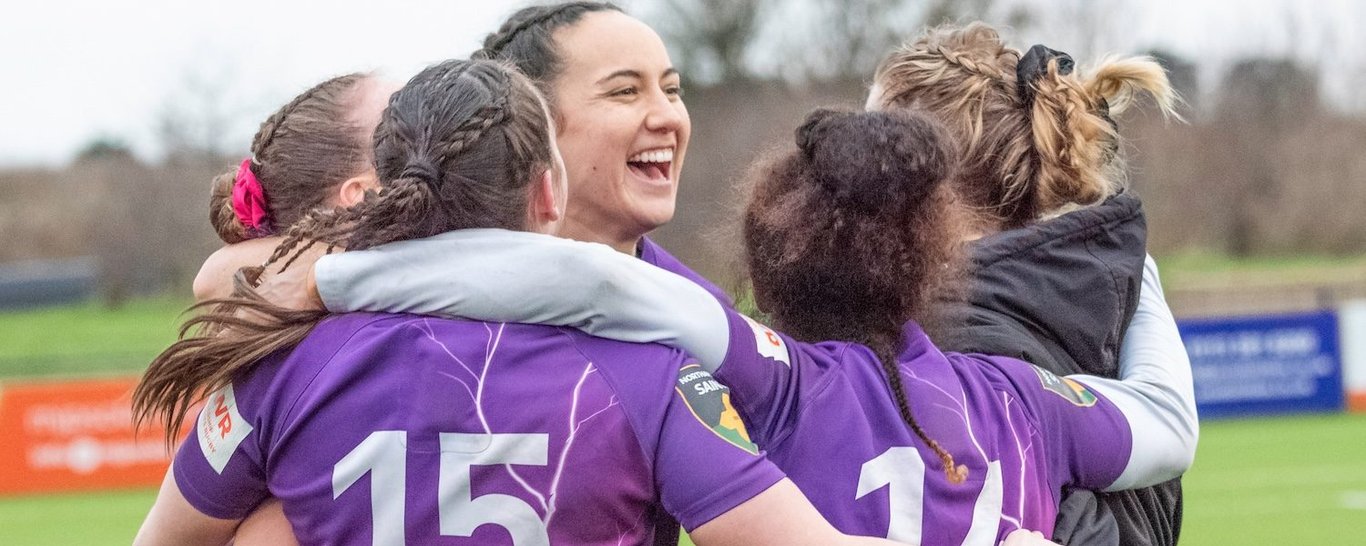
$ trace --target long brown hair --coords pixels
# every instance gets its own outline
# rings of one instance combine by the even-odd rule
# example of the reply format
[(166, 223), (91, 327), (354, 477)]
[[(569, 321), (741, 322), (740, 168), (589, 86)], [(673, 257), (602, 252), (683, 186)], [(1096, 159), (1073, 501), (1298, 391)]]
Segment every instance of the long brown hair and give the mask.
[(848, 113), (820, 110), (810, 115), (796, 133), (797, 149), (784, 150), (757, 165), (746, 178), (752, 193), (745, 210), (743, 228), (747, 260), (757, 300), (780, 329), (801, 340), (847, 340), (867, 345), (881, 362), (904, 422), (939, 455), (952, 482), (961, 482), (967, 472), (916, 423), (906, 399), (897, 358), (905, 344), (903, 325), (912, 319), (933, 328), (939, 298), (961, 288), (963, 259), (961, 209), (948, 182), (955, 171), (957, 157), (948, 134), (926, 115), (904, 111)]
[[(526, 229), (533, 179), (553, 165), (551, 128), (545, 106), (530, 81), (510, 67), (495, 62), (451, 60), (429, 67), (412, 78), (391, 100), (375, 133), (375, 159), (382, 190), (368, 193), (360, 204), (346, 210), (315, 210), (289, 229), (270, 262), (291, 257), (316, 243), (362, 249), (394, 241), (427, 237), (451, 230), (474, 228)], [(165, 422), (167, 442), (172, 441), (189, 406), (252, 368), (263, 357), (300, 343), (327, 313), (323, 311), (289, 311), (272, 305), (252, 290), (252, 276), (260, 274), (260, 267), (238, 272), (233, 298), (205, 302), (191, 309), (208, 310), (183, 324), (180, 340), (158, 355), (148, 368), (133, 395), (134, 417), (139, 426), (153, 419)]]
[(930, 30), (915, 41), (897, 48), (880, 65), (873, 80), (882, 93), (869, 101), (876, 108), (916, 108), (939, 118), (961, 145), (963, 163), (957, 179), (958, 191), (986, 230), (1017, 228), (1074, 206), (1093, 204), (1121, 190), (1125, 180), (1118, 133), (1112, 117), (1126, 110), (1140, 93), (1149, 95), (1164, 114), (1178, 118), (1173, 107), (1177, 99), (1160, 64), (1146, 57), (1106, 58), (1084, 76), (1062, 68), (1054, 59), (1032, 81), (1018, 82), (1021, 52), (1006, 46), (995, 29), (981, 22), (961, 27), (946, 26)]
[[(286, 227), (296, 222), (309, 212), (323, 205), (331, 189), (370, 168), (372, 161), (372, 129), (352, 115), (362, 97), (362, 88), (375, 83), (372, 75), (353, 73), (328, 79), (303, 92), (272, 114), (262, 123), (251, 144), (251, 168), (267, 196), (268, 219), (271, 225)], [(221, 239), (230, 244), (274, 233), (271, 229), (253, 230), (242, 224), (233, 210), (232, 191), (237, 172), (236, 168), (213, 178), (210, 199), (210, 222)]]

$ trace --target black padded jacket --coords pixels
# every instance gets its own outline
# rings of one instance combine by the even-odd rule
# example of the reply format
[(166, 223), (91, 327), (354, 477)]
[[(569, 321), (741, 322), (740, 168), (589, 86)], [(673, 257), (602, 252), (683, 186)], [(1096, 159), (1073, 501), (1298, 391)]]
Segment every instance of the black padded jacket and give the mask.
[[(967, 300), (949, 305), (935, 341), (942, 350), (1012, 356), (1060, 374), (1082, 373), (1117, 378), (1120, 345), (1137, 305), (1146, 251), (1146, 222), (1140, 201), (1130, 194), (1119, 194), (1102, 203), (1023, 228), (997, 233), (972, 244), (971, 272)], [(1180, 478), (1149, 488), (1111, 493), (1076, 490), (1063, 492), (1053, 540), (1069, 545), (1116, 545), (1169, 546), (1177, 543), (1183, 514)]]

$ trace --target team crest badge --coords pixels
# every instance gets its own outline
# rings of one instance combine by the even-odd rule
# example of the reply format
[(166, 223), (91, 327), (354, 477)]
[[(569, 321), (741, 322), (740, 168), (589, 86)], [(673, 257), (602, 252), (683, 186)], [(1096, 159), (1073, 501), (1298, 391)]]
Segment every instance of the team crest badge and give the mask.
[(676, 390), (695, 417), (713, 433), (735, 446), (749, 453), (758, 455), (759, 447), (752, 442), (745, 426), (731, 401), (729, 388), (718, 382), (698, 364), (687, 364), (680, 369)]
[(1037, 366), (1032, 367), (1039, 377), (1044, 389), (1055, 393), (1077, 406), (1084, 407), (1090, 407), (1096, 404), (1097, 398), (1090, 390), (1080, 383), (1069, 378), (1059, 376)]

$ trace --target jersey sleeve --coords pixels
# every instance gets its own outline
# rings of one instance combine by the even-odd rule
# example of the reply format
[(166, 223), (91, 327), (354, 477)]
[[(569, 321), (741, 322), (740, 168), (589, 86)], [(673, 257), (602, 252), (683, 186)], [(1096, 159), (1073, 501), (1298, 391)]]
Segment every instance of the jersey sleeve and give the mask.
[(259, 441), (261, 432), (244, 416), (242, 404), (251, 404), (249, 397), (239, 395), (230, 384), (208, 396), (205, 406), (194, 422), (194, 427), (180, 447), (172, 463), (172, 469), (177, 486), (188, 502), (203, 514), (220, 519), (241, 519), (268, 496), (263, 450)]
[(330, 311), (375, 311), (431, 314), (490, 321), (531, 323), (573, 327), (593, 335), (621, 341), (646, 343), (657, 342), (683, 349), (713, 370), (723, 358), (728, 338), (722, 303), (694, 282), (598, 244), (577, 242), (539, 234), (501, 230), (458, 230), (422, 240), (396, 242), (369, 250), (346, 252), (321, 258), (315, 270), (319, 294)]
[(611, 358), (605, 353), (585, 353), (594, 361), (617, 395), (646, 458), (653, 462), (652, 477), (657, 495), (665, 509), (687, 529), (692, 530), (761, 493), (783, 478), (783, 473), (768, 460), (756, 444), (734, 406), (730, 390), (718, 382), (693, 359), (678, 351), (655, 347), (643, 347), (644, 351), (632, 354), (629, 358)]
[(751, 437), (733, 402), (729, 391), (699, 365), (690, 363), (679, 368), (677, 383), (663, 418), (656, 459), (656, 482), (664, 506), (689, 531), (732, 509), (769, 488), (783, 478), (784, 474), (765, 457)]
[[(991, 363), (1006, 374), (1013, 384), (1012, 392), (1006, 394), (1007, 412), (1014, 414), (1011, 404), (1022, 404), (1044, 445), (1035, 447), (1046, 453), (1050, 481), (1054, 487), (1067, 486), (1097, 490), (1111, 485), (1121, 473), (1130, 458), (1134, 440), (1124, 415), (1114, 404), (1074, 376), (1059, 376), (1038, 366), (1014, 359), (992, 358)], [(1018, 446), (1024, 450), (1031, 446)]]
[(715, 371), (716, 378), (734, 393), (737, 406), (751, 425), (756, 439), (762, 445), (771, 445), (785, 437), (795, 424), (805, 401), (826, 386), (832, 377), (830, 373), (849, 344), (832, 342), (813, 344), (796, 341), (736, 311), (727, 310), (728, 350), (722, 363)]

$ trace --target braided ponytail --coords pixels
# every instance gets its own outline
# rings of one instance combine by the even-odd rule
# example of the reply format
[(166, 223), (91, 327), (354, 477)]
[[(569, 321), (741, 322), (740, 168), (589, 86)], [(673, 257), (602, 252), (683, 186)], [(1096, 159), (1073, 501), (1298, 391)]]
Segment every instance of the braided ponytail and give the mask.
[[(352, 113), (362, 97), (361, 88), (372, 78), (366, 74), (354, 73), (329, 79), (303, 92), (268, 117), (260, 126), (251, 145), (253, 174), (267, 197), (264, 208), (270, 225), (281, 226), (293, 224), (310, 211), (323, 205), (336, 185), (369, 169), (370, 127), (354, 119)], [(238, 168), (215, 177), (212, 184), (209, 215), (211, 224), (224, 242), (231, 244), (271, 233), (269, 229), (249, 229), (234, 213), (232, 195)]]
[[(266, 265), (283, 261), (284, 269), (313, 245), (361, 249), (394, 241), (427, 237), (456, 229), (479, 228), (525, 229), (534, 180), (554, 163), (553, 142), (545, 106), (529, 80), (503, 64), (485, 61), (447, 61), (422, 71), (394, 96), (375, 133), (375, 159), (382, 190), (367, 192), (361, 202), (348, 209), (310, 211), (289, 229)], [(139, 426), (154, 418), (165, 421), (167, 442), (173, 442), (186, 409), (205, 394), (250, 370), (260, 358), (301, 342), (327, 312), (283, 310), (262, 298), (253, 288), (263, 266), (239, 271), (232, 298), (208, 301), (191, 309), (207, 311), (185, 322), (178, 341), (155, 358), (133, 394), (134, 417)]]
[[(1139, 92), (1151, 95), (1165, 115), (1176, 117), (1173, 108), (1176, 99), (1160, 66), (1145, 57), (1104, 61), (1085, 79), (1060, 66), (1056, 58), (1040, 60), (1026, 55), (1007, 47), (994, 28), (979, 22), (959, 28), (948, 26), (930, 30), (925, 35), (893, 52), (879, 67), (874, 85), (883, 94), (870, 98), (869, 105), (880, 108), (919, 108), (935, 116), (954, 134), (962, 150), (963, 166), (956, 181), (958, 193), (975, 214), (981, 232), (1020, 227), (1075, 206), (1094, 203), (1120, 190), (1124, 180), (1124, 165), (1118, 156), (1119, 138), (1112, 116), (1127, 108)], [(1017, 73), (1026, 64), (1026, 77)]]
[(1030, 111), (1034, 152), (1038, 167), (1034, 182), (1036, 208), (1045, 214), (1074, 205), (1085, 205), (1097, 202), (1119, 191), (1125, 179), (1123, 162), (1118, 157), (1120, 139), (1114, 117), (1128, 108), (1140, 92), (1149, 94), (1165, 116), (1180, 118), (1174, 111), (1175, 96), (1160, 65), (1152, 59), (1138, 57), (1123, 59), (1106, 59), (1085, 78), (1061, 71), (1055, 62), (1049, 64), (1045, 73), (1032, 82), (1033, 95), (1026, 105)]

